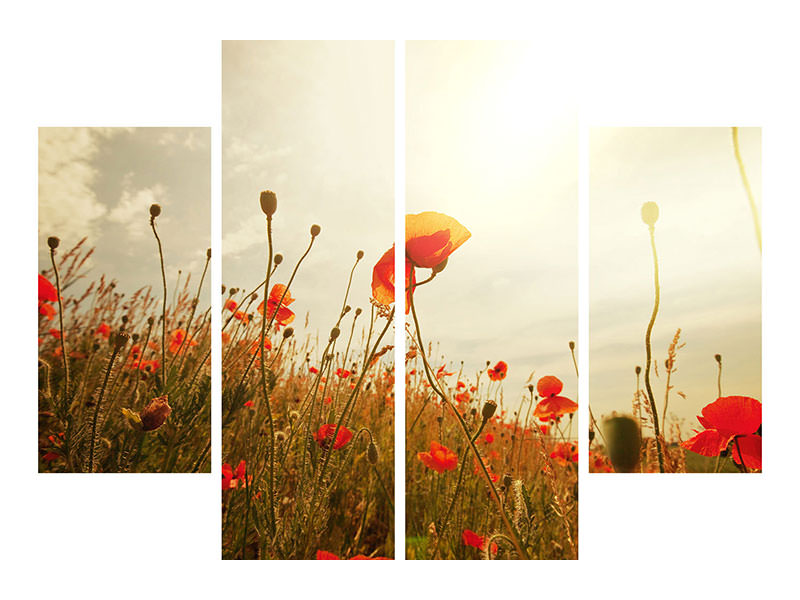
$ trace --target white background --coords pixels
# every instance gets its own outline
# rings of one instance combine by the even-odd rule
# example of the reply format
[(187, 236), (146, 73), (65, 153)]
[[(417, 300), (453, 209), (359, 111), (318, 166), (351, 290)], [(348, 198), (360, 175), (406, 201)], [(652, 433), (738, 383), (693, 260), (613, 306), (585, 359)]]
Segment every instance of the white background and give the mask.
[[(109, 2), (31, 2), (4, 7), (0, 29), (2, 88), (0, 95), (4, 276), (2, 350), (2, 545), (5, 596), (13, 598), (270, 597), (487, 597), (491, 595), (543, 597), (745, 597), (796, 587), (797, 479), (798, 396), (796, 387), (798, 170), (800, 151), (797, 17), (783, 4), (765, 2), (559, 3), (531, 9), (528, 2), (426, 2), (385, 5), (377, 2), (283, 3), (137, 2), (120, 6)], [(591, 125), (731, 125), (763, 127), (763, 330), (764, 474), (751, 476), (589, 476), (582, 461), (579, 561), (525, 564), (372, 562), (307, 563), (220, 562), (218, 434), (213, 435), (214, 475), (40, 476), (36, 474), (35, 344), (31, 309), (36, 262), (37, 126), (212, 125), (212, 214), (219, 214), (220, 39), (333, 39), (530, 39), (540, 46), (541, 60), (565, 64), (579, 82), (581, 170), (581, 370), (587, 374), (588, 247), (587, 128)], [(581, 423), (587, 423), (587, 379), (581, 381)], [(212, 286), (220, 285), (218, 251), (212, 273)], [(213, 220), (213, 243), (219, 247), (219, 220)], [(402, 201), (395, 206), (399, 220), (405, 212)]]

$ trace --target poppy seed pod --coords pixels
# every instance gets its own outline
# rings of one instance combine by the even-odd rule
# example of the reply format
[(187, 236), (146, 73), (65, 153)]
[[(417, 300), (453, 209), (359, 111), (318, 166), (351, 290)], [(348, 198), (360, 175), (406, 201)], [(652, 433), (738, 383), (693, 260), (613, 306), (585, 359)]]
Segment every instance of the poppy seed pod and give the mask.
[(361, 260), (364, 256), (364, 254), (363, 250), (359, 250), (357, 253), (357, 260)]
[(114, 340), (114, 344), (115, 348), (119, 349), (126, 344), (129, 338), (128, 334), (124, 332), (120, 332), (116, 334)]
[(208, 248), (207, 251), (207, 258), (210, 259), (211, 257), (211, 248)]
[(505, 474), (503, 478), (503, 484), (506, 488), (510, 488), (513, 481), (511, 476), (509, 474)]
[(154, 324), (154, 317), (150, 316), (147, 320), (148, 325), (151, 326)]
[(653, 228), (659, 217), (659, 209), (658, 205), (654, 202), (647, 202), (642, 205), (641, 212), (641, 217), (644, 223)]
[(261, 208), (267, 217), (271, 217), (275, 213), (277, 209), (277, 198), (275, 193), (269, 190), (261, 191), (260, 198), (260, 202)]
[(48, 247), (51, 249), (55, 249), (59, 247), (60, 241), (59, 237), (54, 236), (50, 236), (47, 240)]
[(570, 340), (569, 345), (570, 350), (574, 350), (575, 348), (575, 342)]
[(359, 316), (362, 312), (362, 310), (359, 306), (359, 308), (356, 308), (355, 315), (355, 316)]
[(367, 449), (367, 457), (368, 461), (372, 466), (377, 465), (379, 457), (378, 449), (375, 443), (371, 441)]
[(164, 395), (153, 399), (150, 402), (139, 414), (142, 424), (143, 431), (153, 431), (161, 427), (166, 421), (172, 410), (168, 403), (168, 396)]
[(608, 448), (608, 454), (616, 472), (635, 472), (640, 460), (641, 436), (639, 426), (634, 418), (628, 415), (618, 415), (614, 412), (611, 417), (604, 419), (603, 426)]
[(225, 285), (223, 284), (221, 287), (221, 294), (224, 294), (226, 290), (227, 289)]
[(482, 416), (484, 421), (488, 421), (494, 415), (497, 408), (497, 403), (491, 400), (486, 402), (483, 406), (482, 411)]
[(321, 227), (317, 224), (313, 224), (310, 229), (310, 233), (312, 237), (315, 237), (319, 235), (321, 231)]
[(721, 354), (715, 354), (714, 359), (715, 357), (716, 362), (718, 362), (721, 366), (722, 359)]
[(434, 274), (437, 274), (443, 271), (446, 267), (448, 262), (448, 258), (445, 258), (445, 259), (436, 265), (432, 269)]
[(636, 376), (637, 375), (641, 374), (641, 366), (636, 366), (635, 369)]
[(330, 336), (330, 340), (332, 341), (336, 339), (337, 339), (340, 334), (340, 330), (338, 327), (334, 327), (331, 331)]
[(283, 258), (282, 254), (279, 253), (275, 255), (273, 259), (275, 265), (278, 265), (282, 263), (283, 259)]
[(529, 384), (528, 387), (528, 391), (533, 394), (534, 388), (533, 384)]
[(161, 213), (161, 208), (159, 204), (155, 203), (150, 206), (149, 211), (151, 218), (155, 218), (159, 216)]
[(287, 339), (293, 335), (294, 331), (292, 327), (288, 327), (284, 330), (283, 335), (283, 339)]

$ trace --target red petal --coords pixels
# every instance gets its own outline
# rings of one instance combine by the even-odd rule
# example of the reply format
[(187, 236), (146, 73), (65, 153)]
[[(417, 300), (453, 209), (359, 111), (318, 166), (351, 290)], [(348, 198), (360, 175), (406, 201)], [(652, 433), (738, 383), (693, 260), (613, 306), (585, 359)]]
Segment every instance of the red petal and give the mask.
[(743, 464), (749, 469), (762, 469), (761, 455), (762, 453), (762, 437), (757, 435), (748, 435), (746, 436), (740, 436), (736, 437), (731, 451), (734, 461), (738, 464)]
[(762, 424), (762, 405), (758, 400), (743, 396), (730, 396), (720, 398), (703, 408), (702, 412), (705, 422), (710, 424), (722, 434), (729, 437), (733, 435), (745, 435), (755, 433)]
[(688, 440), (682, 442), (681, 446), (695, 453), (710, 457), (719, 455), (721, 451), (725, 449), (730, 438), (722, 435), (716, 430), (710, 428), (699, 433)]

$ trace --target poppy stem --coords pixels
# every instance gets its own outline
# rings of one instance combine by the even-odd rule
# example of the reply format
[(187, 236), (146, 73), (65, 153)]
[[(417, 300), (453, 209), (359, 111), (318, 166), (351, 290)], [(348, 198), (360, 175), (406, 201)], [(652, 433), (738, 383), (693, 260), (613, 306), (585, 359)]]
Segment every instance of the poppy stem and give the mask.
[(647, 328), (645, 340), (646, 350), (645, 383), (650, 405), (656, 444), (660, 472), (664, 474), (664, 463), (663, 452), (661, 444), (660, 433), (657, 410), (652, 389), (650, 382), (650, 369), (652, 360), (651, 337), (652, 331), (658, 311), (660, 302), (659, 269), (655, 243), (654, 226), (648, 225), (654, 265), (654, 273), (655, 295), (653, 311)]
[(735, 437), (734, 438), (734, 444), (735, 446), (741, 462), (741, 464), (745, 472), (749, 472), (749, 470), (746, 464), (740, 448), (738, 440), (738, 436), (737, 436)]
[(481, 468), (490, 490), (492, 496), (499, 510), (502, 519), (510, 534), (516, 550), (519, 556), (527, 560), (529, 556), (521, 542), (519, 536), (504, 509), (502, 501), (496, 488), (475, 444), (472, 440), (467, 426), (457, 409), (451, 403), (435, 382), (424, 349), (424, 344), (412, 294), (410, 294), (408, 299), (417, 335), (420, 355), (422, 359), (428, 381), (434, 391), (451, 410), (456, 417), (467, 440)]
[(753, 220), (759, 251), (762, 252), (762, 240), (759, 214), (748, 178), (740, 151), (738, 131), (738, 127), (732, 127), (732, 139), (735, 156), (744, 188), (747, 194)]
[(65, 374), (64, 379), (65, 383), (64, 392), (64, 396), (62, 408), (62, 412), (66, 413), (69, 409), (69, 399), (70, 375), (68, 357), (66, 349), (63, 319), (63, 310), (59, 272), (54, 258), (55, 252), (55, 248), (50, 248), (51, 263), (55, 274), (57, 299), (59, 310), (59, 335)]
[(166, 370), (167, 366), (166, 347), (165, 341), (166, 339), (166, 312), (167, 290), (162, 244), (155, 225), (155, 216), (151, 215), (150, 220), (150, 224), (158, 246), (162, 279), (163, 292), (162, 307), (162, 334), (161, 338), (162, 354), (162, 378), (165, 390), (167, 387), (167, 377)]
[[(259, 348), (261, 356), (260, 365), (261, 382), (262, 394), (267, 412), (267, 420), (269, 440), (269, 467), (267, 481), (267, 488), (268, 498), (267, 502), (270, 525), (274, 532), (276, 526), (275, 510), (274, 503), (275, 499), (274, 488), (274, 423), (269, 398), (269, 392), (266, 379), (266, 368), (263, 353), (267, 327), (267, 313), (270, 275), (273, 258), (272, 225), (272, 215), (267, 215), (268, 260), (266, 270), (266, 277), (264, 283), (264, 296), (262, 308), (262, 323)], [(273, 320), (283, 300), (283, 296), (274, 311)], [(248, 487), (248, 514), (249, 510), (249, 485)], [(255, 352), (253, 359), (260, 353)], [(284, 295), (288, 289), (287, 285)], [(273, 321), (270, 320), (270, 327)]]

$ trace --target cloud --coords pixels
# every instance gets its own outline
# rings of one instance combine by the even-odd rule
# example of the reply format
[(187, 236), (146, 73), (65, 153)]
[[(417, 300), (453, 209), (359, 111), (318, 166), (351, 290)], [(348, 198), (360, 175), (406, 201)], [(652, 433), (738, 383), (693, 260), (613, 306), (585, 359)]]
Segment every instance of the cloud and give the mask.
[[(149, 222), (146, 217), (149, 213), (149, 207), (154, 203), (164, 205), (167, 199), (167, 190), (165, 186), (159, 183), (152, 186), (140, 189), (133, 189), (132, 183), (134, 174), (129, 173), (124, 176), (122, 186), (123, 190), (119, 202), (108, 214), (108, 221), (123, 225), (130, 239), (139, 239), (149, 232)], [(162, 224), (165, 219), (161, 218)]]
[(39, 128), (39, 230), (40, 242), (49, 235), (58, 235), (69, 245), (88, 235), (91, 242), (96, 236), (100, 220), (108, 210), (97, 198), (94, 187), (98, 172), (92, 163), (102, 143), (121, 130), (115, 129), (85, 128)]
[(157, 145), (169, 147), (170, 154), (175, 148), (179, 146), (191, 151), (203, 149), (207, 147), (207, 141), (204, 136), (200, 135), (197, 129), (191, 129), (174, 128), (165, 130), (158, 138)]
[(264, 222), (263, 217), (259, 218), (252, 218), (243, 222), (236, 231), (229, 230), (223, 237), (222, 244), (222, 252), (224, 256), (233, 256), (238, 255), (253, 246), (264, 242)]
[(224, 150), (224, 157), (226, 169), (226, 176), (237, 176), (261, 171), (275, 159), (289, 157), (292, 153), (292, 148), (288, 146), (272, 149), (262, 145), (255, 144), (239, 137), (234, 137)]

